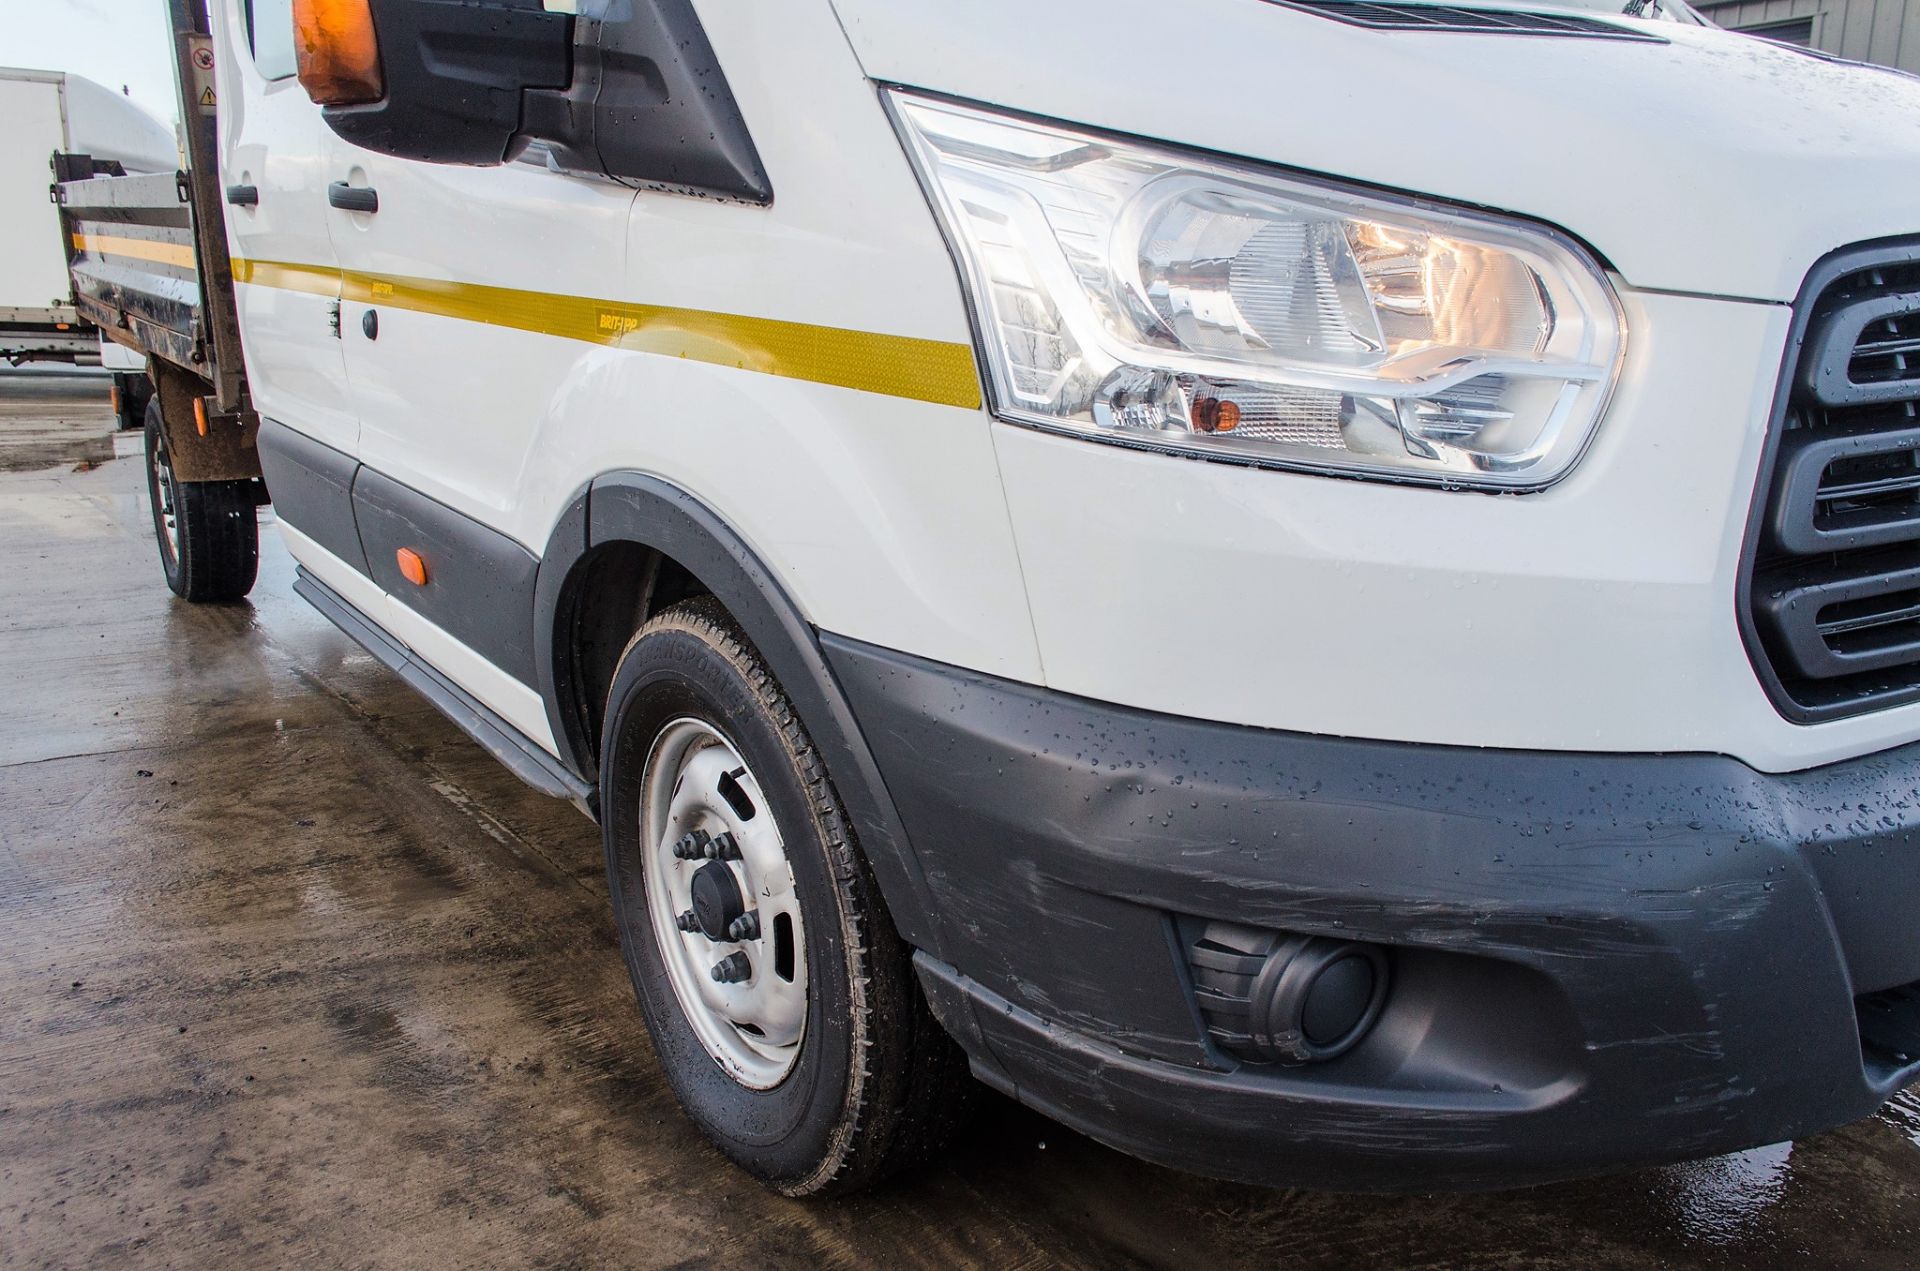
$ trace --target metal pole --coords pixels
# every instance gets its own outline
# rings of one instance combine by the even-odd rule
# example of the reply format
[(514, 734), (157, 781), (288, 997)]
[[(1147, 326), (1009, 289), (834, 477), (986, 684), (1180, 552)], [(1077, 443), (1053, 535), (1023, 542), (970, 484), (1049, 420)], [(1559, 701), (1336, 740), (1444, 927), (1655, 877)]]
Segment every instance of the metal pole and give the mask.
[(223, 415), (249, 410), (237, 321), (218, 162), (217, 114), (219, 89), (214, 76), (215, 56), (205, 0), (168, 0), (175, 44), (175, 70), (187, 165), (182, 186), (183, 197), (190, 203), (199, 263), (201, 364), (194, 367), (214, 385), (217, 407)]

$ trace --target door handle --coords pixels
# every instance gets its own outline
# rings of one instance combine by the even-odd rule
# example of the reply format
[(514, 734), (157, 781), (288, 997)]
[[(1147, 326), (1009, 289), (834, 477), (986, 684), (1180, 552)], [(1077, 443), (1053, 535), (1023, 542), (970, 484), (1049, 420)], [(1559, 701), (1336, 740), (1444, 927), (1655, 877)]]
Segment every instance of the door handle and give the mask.
[(259, 205), (259, 192), (257, 186), (236, 184), (227, 186), (225, 194), (227, 202), (232, 205), (249, 207)]
[(329, 185), (327, 194), (330, 205), (339, 209), (369, 214), (376, 213), (380, 207), (376, 190), (369, 187), (355, 187), (342, 180)]

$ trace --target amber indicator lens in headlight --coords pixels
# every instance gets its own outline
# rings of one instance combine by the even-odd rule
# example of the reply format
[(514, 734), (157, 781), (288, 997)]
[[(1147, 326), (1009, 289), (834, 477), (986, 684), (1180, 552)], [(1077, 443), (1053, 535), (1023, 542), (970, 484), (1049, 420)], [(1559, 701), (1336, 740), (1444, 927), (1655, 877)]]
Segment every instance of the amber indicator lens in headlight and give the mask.
[(962, 263), (989, 365), (995, 412), (1013, 422), (1242, 461), (1483, 488), (1524, 489), (1549, 484), (1570, 469), (1591, 439), (1618, 363), (1624, 331), (1607, 279), (1571, 241), (1536, 226), (1429, 206), (897, 92), (890, 102)]

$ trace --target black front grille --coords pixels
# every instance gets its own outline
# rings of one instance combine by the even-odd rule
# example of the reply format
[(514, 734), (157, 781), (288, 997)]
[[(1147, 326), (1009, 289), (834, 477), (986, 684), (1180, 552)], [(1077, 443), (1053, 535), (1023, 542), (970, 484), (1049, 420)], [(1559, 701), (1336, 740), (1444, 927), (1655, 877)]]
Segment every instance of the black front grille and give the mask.
[(1831, 719), (1920, 699), (1920, 243), (1850, 250), (1817, 268), (1796, 308), (1794, 335), (1770, 441), (1760, 509), (1748, 544), (1746, 632), (1756, 667), (1782, 713), (1803, 723)]

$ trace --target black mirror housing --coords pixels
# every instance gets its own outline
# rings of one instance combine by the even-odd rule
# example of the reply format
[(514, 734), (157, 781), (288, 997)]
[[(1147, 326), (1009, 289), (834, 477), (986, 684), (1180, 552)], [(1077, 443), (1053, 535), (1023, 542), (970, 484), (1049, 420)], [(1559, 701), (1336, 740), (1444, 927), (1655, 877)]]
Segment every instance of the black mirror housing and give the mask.
[(580, 17), (545, 12), (542, 0), (371, 0), (387, 95), (372, 105), (325, 107), (325, 121), (344, 139), (376, 152), (431, 162), (491, 167), (511, 160), (536, 141), (546, 143), (549, 163), (561, 171), (635, 186), (763, 204), (772, 202), (771, 186), (738, 107), (689, 0), (583, 0)]
[(563, 90), (571, 80), (574, 18), (545, 12), (540, 0), (372, 0), (370, 7), (378, 39), (386, 96), (372, 104), (324, 108), (326, 123), (345, 140), (380, 153), (438, 163), (486, 166), (507, 162), (521, 145), (522, 94), (528, 89)]

